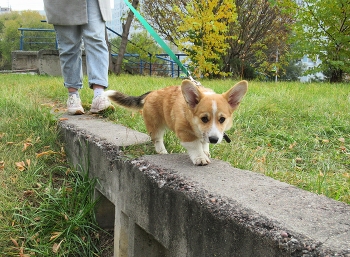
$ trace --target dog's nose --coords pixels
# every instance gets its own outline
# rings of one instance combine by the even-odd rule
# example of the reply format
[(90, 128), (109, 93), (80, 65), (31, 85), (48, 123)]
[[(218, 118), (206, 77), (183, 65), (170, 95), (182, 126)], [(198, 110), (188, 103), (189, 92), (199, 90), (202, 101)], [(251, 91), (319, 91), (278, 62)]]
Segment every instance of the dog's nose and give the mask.
[(215, 136), (211, 136), (210, 138), (209, 136), (209, 142), (213, 144), (216, 144), (218, 142), (219, 138)]

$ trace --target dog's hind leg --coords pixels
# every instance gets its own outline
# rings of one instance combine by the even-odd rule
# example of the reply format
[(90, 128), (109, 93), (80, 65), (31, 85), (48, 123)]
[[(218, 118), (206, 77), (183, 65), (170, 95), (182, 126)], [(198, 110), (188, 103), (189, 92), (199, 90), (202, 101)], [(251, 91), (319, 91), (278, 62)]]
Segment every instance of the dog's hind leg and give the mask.
[(164, 145), (164, 143), (163, 139), (165, 131), (165, 127), (163, 127), (152, 129), (147, 128), (148, 131), (154, 144), (156, 152), (160, 154), (166, 154), (168, 153)]
[(166, 130), (166, 126), (163, 118), (162, 117), (162, 108), (157, 106), (158, 103), (156, 98), (152, 98), (152, 95), (149, 95), (149, 98), (147, 98), (146, 102), (143, 109), (143, 115), (146, 128), (154, 144), (156, 152), (160, 154), (166, 154), (168, 153), (164, 145), (163, 138)]

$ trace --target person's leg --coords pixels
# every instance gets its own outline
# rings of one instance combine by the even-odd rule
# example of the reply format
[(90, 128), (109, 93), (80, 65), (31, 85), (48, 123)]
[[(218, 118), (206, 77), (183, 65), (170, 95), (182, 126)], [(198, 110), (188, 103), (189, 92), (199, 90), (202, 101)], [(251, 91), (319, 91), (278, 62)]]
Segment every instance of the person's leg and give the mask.
[(83, 78), (82, 67), (81, 47), (82, 41), (82, 31), (80, 26), (61, 26), (55, 25), (56, 35), (58, 43), (60, 59), (61, 69), (64, 80), (64, 86), (68, 89), (69, 97), (67, 102), (68, 112), (70, 114), (82, 114), (84, 113), (78, 91), (83, 86), (82, 79)]
[(94, 91), (94, 97), (90, 111), (93, 113), (99, 112), (112, 106), (108, 98), (102, 95), (103, 91), (108, 87), (108, 76), (109, 54), (105, 36), (105, 23), (102, 19), (98, 3), (98, 0), (87, 0), (88, 18), (88, 24), (82, 26), (83, 28), (83, 36), (86, 56), (87, 70), (89, 85)]

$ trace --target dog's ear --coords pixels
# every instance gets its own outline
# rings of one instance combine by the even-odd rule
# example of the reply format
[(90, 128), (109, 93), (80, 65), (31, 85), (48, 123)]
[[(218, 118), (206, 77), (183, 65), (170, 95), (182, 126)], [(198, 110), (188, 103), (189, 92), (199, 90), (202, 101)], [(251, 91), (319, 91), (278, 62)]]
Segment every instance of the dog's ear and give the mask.
[(232, 109), (236, 109), (239, 105), (242, 99), (246, 93), (248, 88), (248, 82), (244, 80), (242, 80), (236, 84), (229, 90), (223, 94), (225, 98), (226, 98)]
[(190, 108), (194, 108), (199, 102), (200, 100), (200, 94), (198, 89), (196, 85), (194, 84), (189, 80), (183, 80), (181, 87), (182, 93), (186, 101)]

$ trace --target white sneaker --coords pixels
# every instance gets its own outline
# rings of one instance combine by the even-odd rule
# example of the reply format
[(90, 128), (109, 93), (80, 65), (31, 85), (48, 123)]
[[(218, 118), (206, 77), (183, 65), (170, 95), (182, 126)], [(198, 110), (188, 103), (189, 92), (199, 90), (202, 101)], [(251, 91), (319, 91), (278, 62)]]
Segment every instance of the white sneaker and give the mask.
[(93, 99), (90, 111), (92, 113), (99, 113), (105, 110), (110, 109), (110, 110), (114, 110), (114, 107), (109, 100), (108, 97), (107, 97), (103, 95), (99, 95)]
[(79, 115), (84, 114), (84, 110), (81, 104), (81, 100), (74, 94), (70, 96), (69, 97), (67, 101), (67, 110), (69, 115)]

